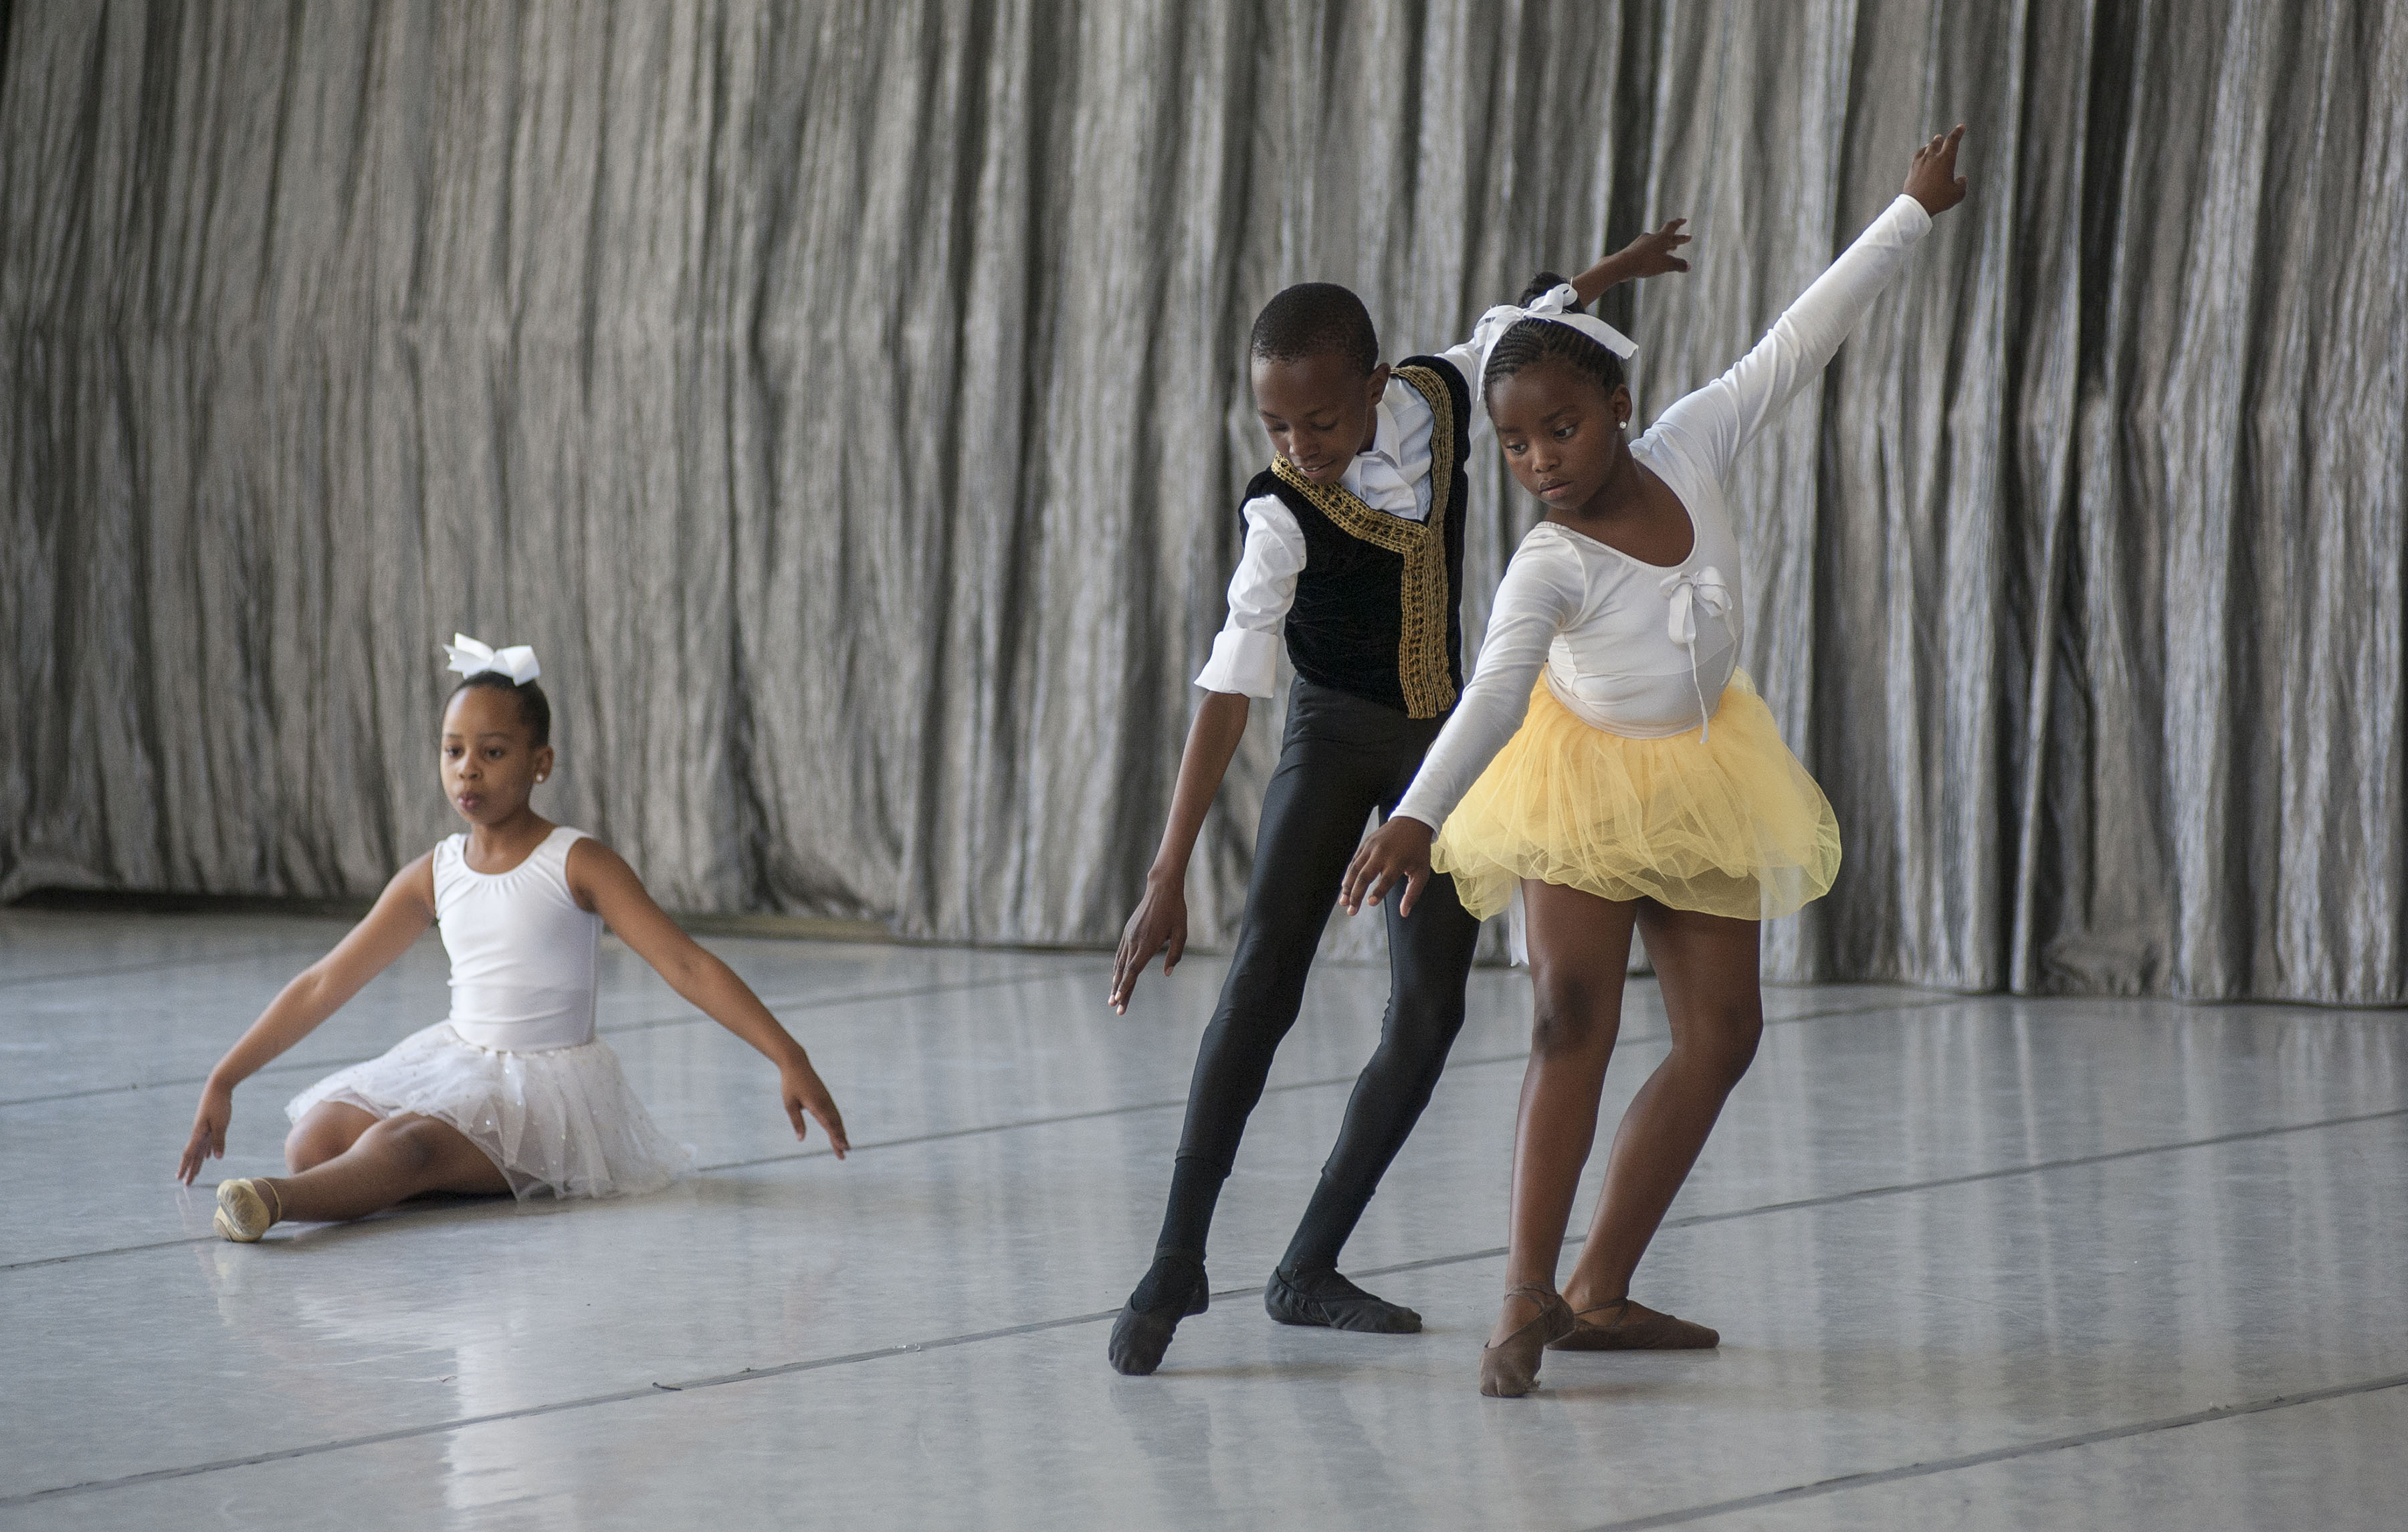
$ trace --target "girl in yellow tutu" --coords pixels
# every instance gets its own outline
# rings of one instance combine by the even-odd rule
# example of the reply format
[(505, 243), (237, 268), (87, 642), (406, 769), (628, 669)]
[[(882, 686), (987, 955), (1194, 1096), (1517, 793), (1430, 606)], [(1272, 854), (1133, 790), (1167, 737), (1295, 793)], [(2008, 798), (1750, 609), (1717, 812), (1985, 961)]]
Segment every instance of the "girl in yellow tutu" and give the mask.
[[(1829, 890), (1841, 856), (1838, 829), (1824, 794), (1786, 747), (1737, 661), (1742, 649), (1741, 552), (1721, 486), (1739, 452), (1785, 403), (1816, 377), (1931, 223), (1965, 194), (1954, 167), (1962, 126), (1917, 150), (1902, 194), (1728, 373), (1674, 404), (1637, 441), (1625, 440), (1633, 404), (1620, 366), (1631, 342), (1578, 309), (1577, 295), (1547, 276), (1483, 363), (1483, 394), (1513, 477), (1548, 508), (1512, 559), (1498, 591), (1475, 676), (1391, 819), (1359, 850), (1341, 894), (1351, 912), (1399, 884), (1407, 912), (1434, 867), (1450, 874), (1465, 909), (1485, 918), (1521, 894), (1536, 1017), (1514, 1149), (1507, 1298), (1482, 1364), (1482, 1393), (1515, 1396), (1534, 1387), (1543, 1348), (1598, 1350), (1712, 1347), (1717, 1332), (1632, 1303), (1629, 1279), (1756, 1048), (1761, 1028), (1757, 923), (1790, 913)], [(1595, 1133), (1634, 926), (1643, 934), (1669, 1014), (1671, 1051), (1634, 1098), (1614, 1138), (1602, 1198), (1572, 1277), (1558, 1295), (1554, 1281), (1571, 1204)]]

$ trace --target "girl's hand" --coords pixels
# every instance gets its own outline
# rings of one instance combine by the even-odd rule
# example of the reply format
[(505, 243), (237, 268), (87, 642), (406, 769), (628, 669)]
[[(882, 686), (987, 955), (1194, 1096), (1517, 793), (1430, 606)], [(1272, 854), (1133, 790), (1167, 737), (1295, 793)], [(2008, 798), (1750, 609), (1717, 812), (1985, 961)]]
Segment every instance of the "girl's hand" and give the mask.
[(1685, 222), (1685, 218), (1675, 218), (1658, 231), (1641, 234), (1616, 254), (1615, 261), (1630, 279), (1689, 271), (1689, 263), (1676, 255), (1677, 249), (1690, 242), (1692, 236), (1679, 232)]
[(1364, 903), (1378, 905), (1383, 894), (1400, 881), (1405, 885), (1398, 907), (1398, 914), (1409, 916), (1421, 890), (1431, 876), (1430, 850), (1436, 831), (1417, 819), (1400, 816), (1388, 819), (1358, 850), (1348, 867), (1340, 897), (1350, 914), (1358, 913)]
[(783, 1068), (781, 1072), (781, 1095), (798, 1140), (807, 1139), (806, 1113), (817, 1120), (829, 1138), (836, 1156), (840, 1160), (846, 1156), (850, 1146), (841, 1116), (823, 1081), (807, 1063)]
[(1967, 179), (1955, 174), (1957, 148), (1966, 130), (1961, 122), (1944, 136), (1936, 136), (1914, 152), (1902, 191), (1916, 199), (1928, 214), (1935, 216), (1957, 205), (1967, 196)]
[(231, 1119), (232, 1091), (212, 1081), (207, 1084), (197, 1110), (193, 1132), (179, 1161), (176, 1176), (183, 1184), (190, 1185), (207, 1159), (223, 1158), (226, 1131)]
[(1117, 1013), (1125, 1015), (1135, 983), (1154, 955), (1167, 951), (1163, 969), (1167, 977), (1182, 956), (1188, 932), (1187, 908), (1183, 896), (1183, 874), (1177, 879), (1148, 877), (1145, 895), (1126, 924), (1117, 953), (1108, 1003)]

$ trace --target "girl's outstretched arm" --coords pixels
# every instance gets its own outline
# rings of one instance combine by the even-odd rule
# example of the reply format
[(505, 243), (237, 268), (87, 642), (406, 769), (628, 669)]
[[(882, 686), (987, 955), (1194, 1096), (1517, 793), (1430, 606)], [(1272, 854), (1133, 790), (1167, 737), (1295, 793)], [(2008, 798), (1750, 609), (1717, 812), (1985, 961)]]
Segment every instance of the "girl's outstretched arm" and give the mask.
[(178, 1166), (178, 1179), (189, 1185), (207, 1159), (222, 1157), (234, 1091), (239, 1083), (309, 1034), (408, 948), (436, 921), (431, 852), (405, 866), (388, 884), (368, 914), (328, 953), (291, 981), (212, 1070), (204, 1087), (192, 1135)]
[(1398, 912), (1409, 916), (1431, 873), (1430, 852), (1437, 830), (1524, 722), (1534, 688), (1556, 635), (1578, 619), (1587, 596), (1580, 560), (1553, 530), (1536, 529), (1512, 557), (1498, 590), (1472, 679), (1392, 814), (1357, 850), (1345, 873), (1339, 900), (1351, 916), (1399, 885)]
[(798, 1140), (807, 1136), (806, 1113), (820, 1123), (839, 1160), (850, 1149), (841, 1115), (802, 1046), (764, 1006), (752, 990), (722, 961), (696, 943), (660, 909), (631, 867), (613, 850), (588, 837), (571, 846), (566, 873), (573, 896), (602, 918), (609, 929), (656, 970), (679, 995), (768, 1058), (780, 1069), (782, 1102)]
[(1902, 266), (1912, 247), (1930, 229), (1933, 216), (1954, 207), (1965, 195), (1965, 181), (1955, 173), (1962, 126), (1917, 149), (1902, 193), (1772, 324), (1756, 345), (1722, 376), (1673, 403), (1655, 427), (1681, 443), (1689, 456), (1710, 478), (1726, 478), (1741, 451), (1794, 396), (1813, 381)]

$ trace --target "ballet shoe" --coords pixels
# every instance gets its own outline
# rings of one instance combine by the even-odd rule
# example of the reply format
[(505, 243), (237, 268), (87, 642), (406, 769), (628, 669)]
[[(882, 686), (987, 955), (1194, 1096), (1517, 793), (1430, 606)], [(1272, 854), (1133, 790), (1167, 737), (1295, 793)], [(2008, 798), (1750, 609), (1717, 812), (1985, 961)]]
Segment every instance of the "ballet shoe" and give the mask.
[(1480, 1392), (1486, 1396), (1519, 1397), (1534, 1389), (1545, 1348), (1552, 1341), (1570, 1333), (1577, 1321), (1560, 1296), (1539, 1283), (1525, 1283), (1507, 1289), (1505, 1298), (1526, 1297), (1539, 1304), (1539, 1313), (1498, 1343), (1484, 1347), (1480, 1367)]
[[(1711, 1349), (1719, 1345), (1719, 1334), (1716, 1330), (1643, 1307), (1627, 1298), (1578, 1311), (1571, 1332), (1549, 1343), (1549, 1349), (1563, 1351), (1598, 1351)], [(1587, 1316), (1615, 1314), (1610, 1324), (1593, 1324)]]
[[(280, 1198), (265, 1181), (236, 1177), (220, 1182), (216, 1189), (217, 1208), (213, 1217), (213, 1230), (222, 1238), (236, 1242), (256, 1242), (280, 1216)], [(271, 1212), (269, 1199), (275, 1198), (278, 1211)]]
[(1293, 1273), (1277, 1269), (1265, 1290), (1265, 1310), (1276, 1321), (1285, 1324), (1317, 1326), (1361, 1333), (1414, 1334), (1423, 1327), (1418, 1312), (1365, 1292), (1332, 1268)]
[(1209, 1286), (1201, 1261), (1181, 1253), (1160, 1255), (1116, 1318), (1108, 1345), (1108, 1358), (1115, 1370), (1125, 1375), (1142, 1376), (1155, 1372), (1181, 1320), (1208, 1310)]

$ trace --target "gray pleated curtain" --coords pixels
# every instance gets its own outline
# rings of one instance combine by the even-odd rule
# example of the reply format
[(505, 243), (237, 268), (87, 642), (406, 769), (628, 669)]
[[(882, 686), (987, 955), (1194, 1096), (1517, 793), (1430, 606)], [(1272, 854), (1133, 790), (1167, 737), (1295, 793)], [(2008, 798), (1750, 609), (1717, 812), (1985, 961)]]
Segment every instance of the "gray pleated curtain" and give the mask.
[[(1697, 270), (1612, 300), (1640, 339), (1642, 415), (1726, 366), (1890, 197), (1919, 138), (1962, 119), (1972, 187), (1833, 369), (1746, 460), (1735, 493), (1750, 551), (1750, 667), (1841, 814), (1848, 861), (1833, 896), (1769, 934), (1770, 973), (1955, 986), (2398, 1003), (2408, 998), (2402, 519), (2408, 508), (2408, 8), (2376, 0), (1883, 0), (930, 3), (294, 6), (25, 0), (9, 19), (0, 113), (0, 897), (50, 885), (359, 895), (448, 828), (429, 745), (452, 631), (538, 649), (565, 760), (546, 810), (617, 843), (669, 906), (879, 918), (913, 936), (996, 942), (1110, 943), (1149, 862), (1239, 536), (1235, 493), (1265, 456), (1242, 382), (1246, 326), (1278, 286), (1327, 278), (1364, 294), (1392, 356), (1449, 342), (1543, 264), (1570, 271), (1646, 223), (1688, 215)], [(1191, 881), (1199, 940), (1233, 929), (1277, 719), (1260, 706)], [(1471, 514), (1469, 625), (1532, 514), (1483, 445)]]

